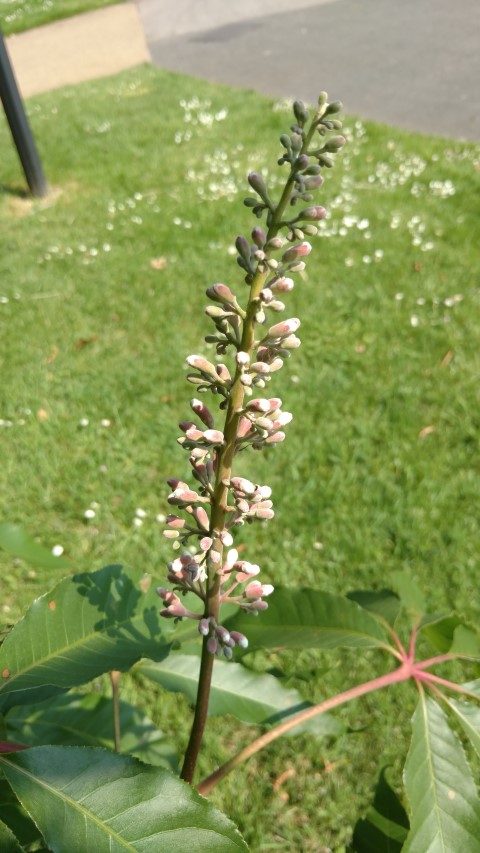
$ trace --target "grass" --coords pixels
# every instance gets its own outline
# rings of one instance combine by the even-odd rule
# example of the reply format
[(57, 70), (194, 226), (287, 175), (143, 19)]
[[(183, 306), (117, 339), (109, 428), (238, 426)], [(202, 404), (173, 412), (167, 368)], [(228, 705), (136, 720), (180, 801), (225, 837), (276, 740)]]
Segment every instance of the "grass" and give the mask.
[[(229, 90), (148, 67), (32, 99), (27, 107), (52, 193), (45, 201), (29, 200), (6, 124), (0, 125), (3, 188), (0, 197), (0, 362), (3, 366), (0, 391), (1, 517), (16, 522), (50, 548), (61, 544), (74, 569), (94, 569), (117, 560), (141, 566), (162, 579), (171, 552), (156, 516), (166, 512), (166, 477), (188, 475), (186, 461), (176, 443), (178, 421), (187, 417), (192, 390), (184, 381), (184, 356), (205, 349), (204, 289), (217, 280), (243, 291), (231, 248), (237, 233), (247, 233), (253, 223), (242, 203), (248, 169), (267, 166), (271, 182), (277, 174), (278, 136), (291, 121), (282, 106), (251, 92)], [(388, 585), (391, 571), (406, 570), (428, 595), (431, 610), (457, 608), (478, 622), (479, 400), (480, 287), (478, 253), (479, 147), (403, 132), (349, 118), (345, 123), (349, 142), (323, 189), (321, 201), (331, 212), (304, 277), (289, 299), (288, 316), (301, 316), (303, 345), (282, 373), (280, 396), (295, 415), (286, 443), (268, 455), (245, 456), (239, 473), (272, 486), (276, 520), (240, 535), (247, 557), (263, 566), (265, 581), (310, 585), (336, 592)], [(221, 784), (213, 800), (237, 822), (254, 851), (344, 851), (355, 819), (368, 801), (377, 769), (391, 763), (398, 777), (414, 698), (409, 689), (399, 688), (341, 711), (352, 732), (335, 742), (287, 738)], [(301, 656), (257, 658), (258, 667), (279, 666), (306, 697), (318, 700), (371, 675), (385, 664), (375, 656), (318, 656), (307, 650)], [(56, 577), (0, 554), (3, 621), (9, 623)], [(251, 737), (251, 731), (227, 720), (210, 728), (201, 765), (205, 773)], [(180, 697), (155, 698), (145, 686), (144, 706), (162, 728), (182, 741), (189, 710)]]
[(5, 36), (18, 33), (75, 15), (112, 5), (120, 0), (0, 0), (0, 28)]

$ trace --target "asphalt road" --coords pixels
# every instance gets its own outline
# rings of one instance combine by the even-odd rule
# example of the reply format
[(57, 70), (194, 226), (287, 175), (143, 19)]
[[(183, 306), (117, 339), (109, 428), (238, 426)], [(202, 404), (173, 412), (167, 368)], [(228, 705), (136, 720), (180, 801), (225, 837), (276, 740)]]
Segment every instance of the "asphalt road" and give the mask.
[(480, 114), (478, 92), (480, 81), (480, 0), (316, 0), (205, 0), (200, 4), (195, 0), (137, 0), (139, 10), (152, 60), (158, 66), (216, 82), (253, 89), (269, 95), (315, 101), (320, 90), (326, 90), (332, 99), (342, 99), (348, 112), (408, 129), (475, 141), (480, 141)]

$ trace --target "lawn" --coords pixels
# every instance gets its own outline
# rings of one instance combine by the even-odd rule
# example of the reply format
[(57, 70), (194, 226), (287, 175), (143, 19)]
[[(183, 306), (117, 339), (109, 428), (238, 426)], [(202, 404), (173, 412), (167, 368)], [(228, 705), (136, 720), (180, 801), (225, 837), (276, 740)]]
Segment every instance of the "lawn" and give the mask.
[(5, 36), (20, 32), (75, 15), (112, 5), (120, 0), (0, 0), (0, 28)]
[[(113, 561), (138, 565), (162, 580), (172, 550), (162, 536), (169, 476), (186, 477), (188, 465), (176, 441), (178, 421), (189, 417), (190, 388), (184, 380), (184, 356), (203, 351), (205, 288), (218, 280), (244, 290), (232, 247), (237, 233), (248, 233), (253, 223), (243, 204), (247, 170), (265, 168), (269, 185), (280, 181), (278, 136), (291, 122), (284, 105), (249, 92), (231, 90), (147, 67), (29, 100), (29, 115), (52, 192), (46, 200), (29, 200), (6, 122), (0, 123), (0, 362), (3, 368), (0, 391), (1, 517), (19, 524), (50, 549), (60, 545), (75, 570), (95, 569)], [(480, 147), (398, 131), (350, 117), (345, 122), (348, 143), (323, 186), (321, 201), (331, 212), (315, 244), (307, 273), (289, 297), (288, 316), (301, 316), (303, 345), (282, 373), (280, 395), (294, 416), (285, 444), (265, 455), (244, 456), (240, 473), (272, 487), (277, 517), (266, 526), (239, 533), (247, 558), (262, 565), (264, 581), (319, 587), (334, 592), (388, 585), (391, 572), (405, 570), (429, 595), (432, 611), (457, 607), (469, 618), (478, 622), (479, 408), (480, 267), (478, 253)], [(221, 784), (213, 799), (236, 821), (254, 851), (343, 851), (358, 813), (368, 802), (375, 772), (388, 763), (397, 771), (415, 697), (408, 689), (396, 688), (392, 693), (366, 699), (341, 713), (353, 732), (334, 742), (289, 737)], [(257, 667), (283, 667), (290, 682), (316, 701), (373, 674), (371, 664), (385, 665), (377, 655), (319, 656), (307, 650), (300, 657), (257, 656)], [(58, 576), (0, 554), (4, 585), (1, 609), (4, 625), (19, 617), (23, 607)], [(209, 732), (201, 767), (206, 772), (252, 734), (229, 720)], [(190, 712), (182, 698), (168, 696), (159, 708), (146, 687), (145, 708), (164, 730), (174, 732)], [(126, 682), (127, 696), (139, 688)]]

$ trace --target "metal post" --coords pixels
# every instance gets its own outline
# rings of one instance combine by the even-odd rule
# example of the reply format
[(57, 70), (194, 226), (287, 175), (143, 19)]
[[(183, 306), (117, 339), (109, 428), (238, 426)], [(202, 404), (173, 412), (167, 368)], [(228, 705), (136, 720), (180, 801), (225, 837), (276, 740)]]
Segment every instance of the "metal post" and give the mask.
[(30, 190), (33, 195), (41, 197), (47, 195), (48, 188), (38, 153), (23, 105), (5, 43), (2, 31), (0, 29), (0, 96), (15, 144), (25, 175)]

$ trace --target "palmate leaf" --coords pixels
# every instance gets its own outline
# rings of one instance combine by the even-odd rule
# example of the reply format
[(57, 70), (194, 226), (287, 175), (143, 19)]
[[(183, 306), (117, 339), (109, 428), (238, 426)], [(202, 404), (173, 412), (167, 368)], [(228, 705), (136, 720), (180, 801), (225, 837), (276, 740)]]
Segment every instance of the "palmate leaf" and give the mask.
[(112, 670), (128, 670), (142, 655), (159, 661), (168, 654), (169, 648), (165, 635), (168, 626), (160, 623), (158, 600), (151, 577), (136, 570), (119, 566), (109, 566), (96, 572), (80, 574), (64, 579), (47, 594), (36, 600), (8, 635), (0, 648), (0, 712), (4, 713), (14, 705), (29, 704), (49, 697), (63, 690), (80, 685), (105, 672)]
[(393, 627), (401, 610), (402, 603), (398, 595), (388, 589), (380, 590), (354, 590), (346, 594), (347, 598), (357, 603), (372, 614), (381, 621)]
[[(279, 722), (311, 705), (305, 701), (295, 689), (286, 688), (273, 675), (253, 673), (240, 664), (231, 662), (215, 661), (213, 670), (212, 683), (208, 712), (211, 716), (225, 714), (230, 714), (243, 722), (250, 724), (271, 724)], [(171, 692), (182, 692), (194, 704), (196, 697), (200, 664), (200, 659), (196, 656), (173, 654), (168, 659), (158, 663), (146, 660), (136, 665), (136, 672), (158, 683)], [(301, 731), (307, 731), (320, 735), (339, 735), (344, 729), (331, 715), (319, 715), (308, 724), (304, 724), (292, 730), (291, 734), (297, 734)]]
[(279, 587), (268, 600), (269, 608), (258, 617), (241, 612), (222, 623), (230, 630), (237, 630), (246, 634), (249, 640), (249, 649), (262, 648), (321, 648), (328, 649), (340, 647), (367, 648), (386, 648), (388, 644), (384, 630), (378, 621), (357, 603), (347, 598), (312, 589), (293, 589)]
[(411, 812), (411, 829), (402, 853), (458, 853), (474, 853), (479, 850), (480, 828), (480, 804), (474, 782), (461, 745), (457, 736), (449, 726), (446, 716), (436, 702), (422, 694), (413, 718), (413, 736), (405, 768), (405, 784)]
[(36, 747), (14, 755), (1, 757), (0, 766), (13, 790), (39, 827), (49, 848), (55, 853), (121, 853), (125, 851), (179, 853), (239, 853), (248, 849), (232, 823), (191, 787), (162, 768), (150, 767), (133, 758), (110, 753), (104, 750), (75, 747), (44, 746)]
[[(7, 729), (11, 737), (29, 746), (46, 745), (69, 745), (102, 746), (114, 750), (112, 699), (94, 693), (82, 694), (69, 693), (56, 696), (32, 708), (21, 706), (10, 710), (6, 717)], [(178, 768), (176, 752), (164, 734), (136, 707), (120, 699), (119, 710), (121, 735), (120, 752), (130, 754), (150, 764), (166, 767), (176, 773)]]
[[(29, 849), (33, 843), (37, 844), (41, 838), (39, 831), (18, 800), (5, 778), (0, 778), (0, 818), (9, 828), (22, 847)], [(0, 850), (4, 849), (0, 844)]]

